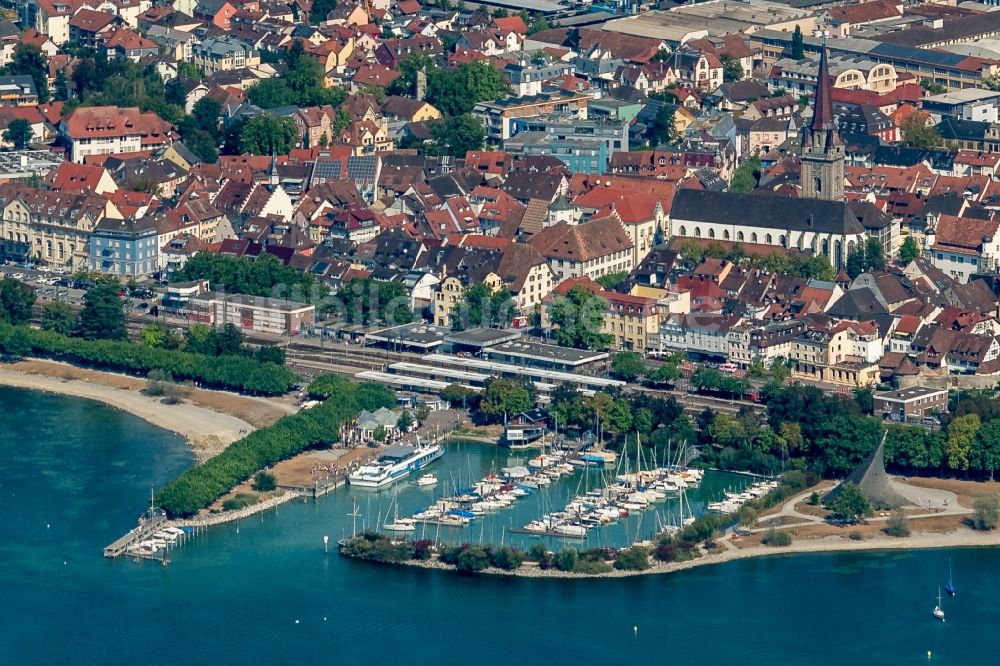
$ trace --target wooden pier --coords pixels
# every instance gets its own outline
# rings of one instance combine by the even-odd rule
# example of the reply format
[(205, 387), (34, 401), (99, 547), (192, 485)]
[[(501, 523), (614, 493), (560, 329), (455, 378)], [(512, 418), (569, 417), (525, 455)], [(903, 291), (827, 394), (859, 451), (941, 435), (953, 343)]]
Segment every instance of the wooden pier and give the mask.
[(104, 556), (108, 558), (116, 558), (127, 554), (131, 547), (147, 539), (160, 529), (167, 520), (166, 516), (162, 513), (154, 513), (145, 517), (138, 526), (108, 546), (104, 550)]

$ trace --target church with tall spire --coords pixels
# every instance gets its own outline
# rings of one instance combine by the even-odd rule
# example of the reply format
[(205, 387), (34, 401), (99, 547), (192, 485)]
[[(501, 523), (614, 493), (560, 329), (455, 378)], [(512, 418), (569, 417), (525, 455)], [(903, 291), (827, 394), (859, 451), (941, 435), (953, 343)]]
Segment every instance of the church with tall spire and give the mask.
[(879, 238), (889, 251), (893, 251), (894, 222), (891, 217), (867, 201), (845, 201), (845, 147), (833, 113), (832, 86), (825, 47), (820, 58), (812, 121), (802, 128), (800, 162), (800, 196), (787, 196), (766, 190), (749, 193), (723, 192), (682, 188), (676, 192), (671, 211), (670, 233), (676, 236), (773, 247), (777, 250), (801, 252), (823, 257), (837, 270), (844, 266), (848, 255), (871, 237)]
[(844, 171), (845, 153), (844, 144), (837, 127), (833, 112), (831, 78), (828, 70), (827, 51), (824, 45), (820, 58), (812, 121), (802, 131), (800, 163), (801, 197), (838, 201), (844, 199)]

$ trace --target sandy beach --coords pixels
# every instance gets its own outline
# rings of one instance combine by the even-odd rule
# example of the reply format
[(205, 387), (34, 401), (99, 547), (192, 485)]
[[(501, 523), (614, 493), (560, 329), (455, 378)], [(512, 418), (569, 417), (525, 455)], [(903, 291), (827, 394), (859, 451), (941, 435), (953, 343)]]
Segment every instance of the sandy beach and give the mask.
[(182, 404), (166, 405), (158, 398), (148, 396), (141, 392), (146, 384), (145, 379), (78, 368), (67, 364), (48, 361), (28, 360), (0, 366), (0, 385), (45, 391), (62, 395), (91, 399), (128, 412), (157, 426), (181, 435), (189, 442), (200, 463), (222, 451), (231, 443), (256, 428), (272, 423), (283, 415), (294, 411), (294, 407), (278, 402), (201, 389), (191, 389)]

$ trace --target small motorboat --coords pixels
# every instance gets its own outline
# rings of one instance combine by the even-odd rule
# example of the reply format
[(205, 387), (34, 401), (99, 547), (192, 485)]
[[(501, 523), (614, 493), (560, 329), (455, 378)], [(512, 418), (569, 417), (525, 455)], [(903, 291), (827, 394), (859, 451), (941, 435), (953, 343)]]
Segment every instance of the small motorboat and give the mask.
[(425, 474), (418, 478), (417, 483), (418, 486), (430, 486), (437, 485), (438, 481), (437, 477), (433, 473)]

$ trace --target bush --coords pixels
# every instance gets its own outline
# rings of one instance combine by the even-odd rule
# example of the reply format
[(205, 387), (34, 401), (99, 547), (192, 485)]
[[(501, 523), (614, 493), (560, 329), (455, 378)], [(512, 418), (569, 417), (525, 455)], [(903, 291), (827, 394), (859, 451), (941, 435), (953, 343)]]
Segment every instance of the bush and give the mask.
[(813, 491), (810, 496), (808, 502), (811, 505), (815, 506), (819, 505), (821, 501), (819, 493), (815, 491)]
[(766, 545), (776, 547), (782, 547), (789, 546), (792, 541), (792, 537), (788, 532), (776, 530), (774, 527), (769, 528), (762, 541)]
[(414, 555), (414, 548), (412, 544), (404, 543), (394, 543), (386, 537), (376, 533), (368, 532), (352, 539), (344, 545), (342, 552), (347, 556), (379, 562), (392, 563), (398, 563), (413, 559)]
[(852, 530), (848, 535), (849, 539), (856, 541), (860, 541), (864, 538), (861, 532), (857, 530)]
[(578, 563), (579, 555), (578, 551), (574, 548), (569, 547), (565, 547), (556, 554), (554, 560), (554, 564), (557, 569), (561, 571), (573, 571)]
[(642, 571), (650, 568), (649, 557), (649, 550), (641, 546), (635, 546), (620, 552), (615, 560), (613, 565), (615, 569), (625, 571)]
[(456, 560), (456, 567), (459, 571), (467, 573), (477, 573), (487, 568), (490, 564), (490, 558), (486, 551), (482, 548), (477, 546), (472, 546), (463, 550)]
[(910, 536), (911, 533), (906, 515), (901, 510), (893, 512), (883, 529), (884, 533), (890, 536), (902, 538)]
[(602, 560), (581, 560), (576, 563), (572, 570), (573, 573), (588, 575), (597, 575), (611, 572), (612, 568), (608, 563)]
[(525, 560), (525, 556), (522, 551), (504, 546), (490, 552), (490, 561), (493, 566), (504, 570), (513, 571), (519, 568)]
[(255, 489), (259, 492), (268, 492), (273, 491), (277, 488), (276, 477), (272, 474), (262, 471), (260, 471), (255, 475), (253, 484)]
[(433, 542), (427, 539), (423, 539), (412, 542), (413, 552), (413, 558), (416, 560), (420, 560), (425, 561), (430, 559), (432, 554)]
[(223, 509), (226, 511), (230, 511), (239, 510), (258, 503), (259, 499), (251, 494), (245, 493), (238, 493), (233, 497), (223, 502)]
[(972, 522), (975, 529), (987, 531), (995, 529), (1000, 521), (1000, 498), (996, 494), (979, 496), (975, 502)]
[(531, 546), (526, 555), (528, 560), (538, 562), (543, 561), (549, 553), (545, 545), (541, 543), (536, 543)]
[(439, 560), (446, 564), (457, 565), (458, 559), (462, 553), (469, 545), (455, 546), (446, 545), (441, 547), (439, 555)]
[(668, 544), (659, 544), (654, 551), (654, 557), (661, 562), (674, 562), (677, 556), (677, 547), (673, 543)]
[(156, 494), (155, 503), (174, 517), (190, 516), (260, 470), (312, 447), (331, 445), (337, 441), (340, 425), (353, 417), (361, 410), (373, 410), (379, 407), (390, 407), (396, 403), (391, 393), (387, 395), (380, 391), (364, 391), (364, 386), (349, 382), (336, 401), (328, 401), (312, 409), (302, 411), (284, 417), (271, 426), (257, 430), (231, 445), (226, 450), (202, 464), (187, 471), (169, 483)]

